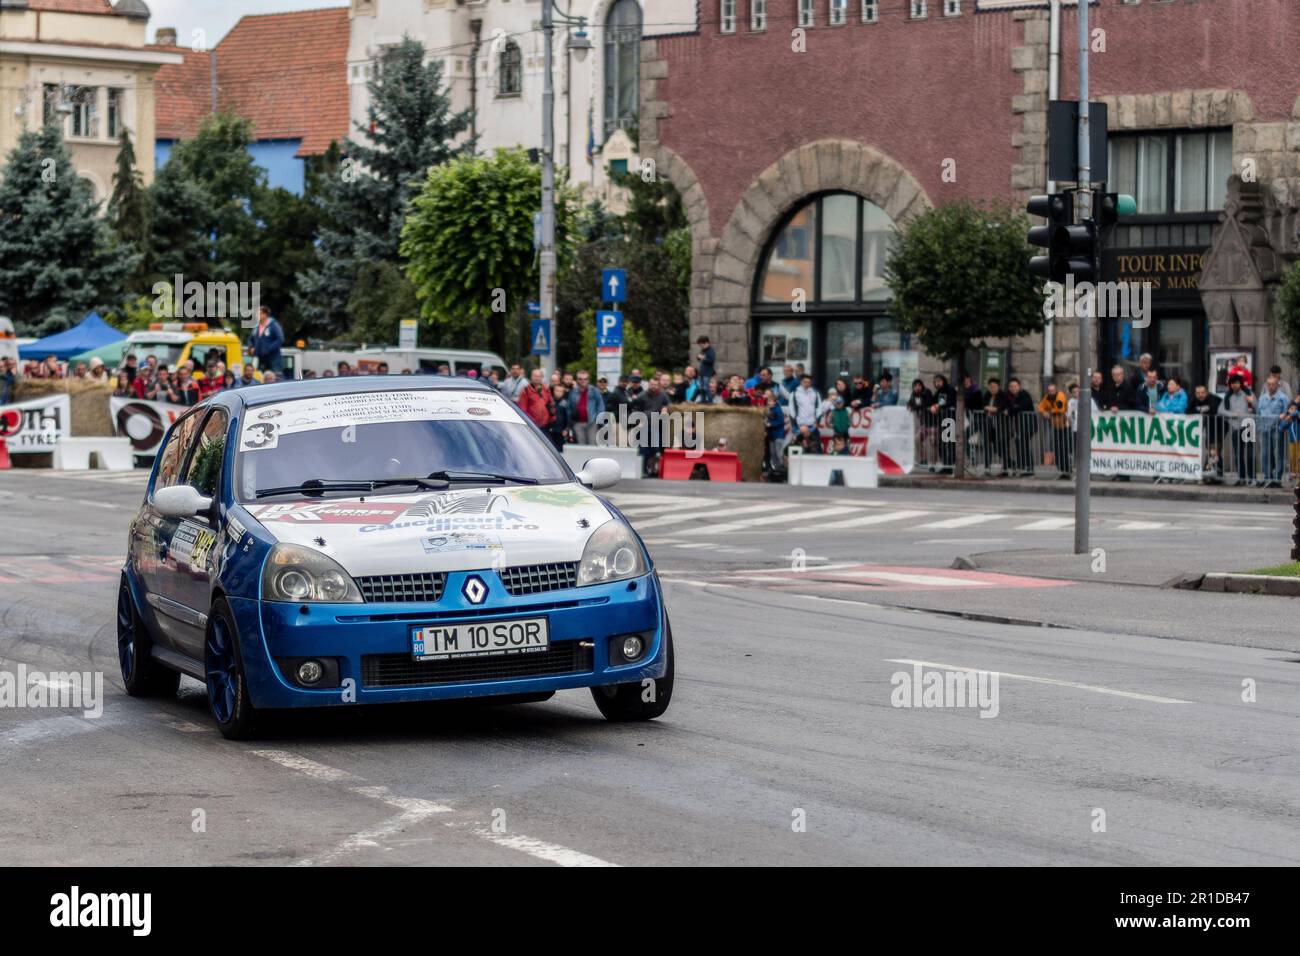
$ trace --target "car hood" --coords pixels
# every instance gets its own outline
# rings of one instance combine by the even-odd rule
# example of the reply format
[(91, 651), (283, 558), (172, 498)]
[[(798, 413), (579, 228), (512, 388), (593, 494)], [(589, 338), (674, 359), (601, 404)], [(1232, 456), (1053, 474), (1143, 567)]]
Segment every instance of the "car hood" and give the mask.
[(279, 541), (302, 545), (328, 555), (354, 576), (485, 569), (544, 563), (579, 561), (591, 533), (612, 518), (609, 510), (597, 496), (579, 483), (537, 486), (480, 487), (405, 495), (384, 495), (288, 500), (250, 505), (247, 510)]

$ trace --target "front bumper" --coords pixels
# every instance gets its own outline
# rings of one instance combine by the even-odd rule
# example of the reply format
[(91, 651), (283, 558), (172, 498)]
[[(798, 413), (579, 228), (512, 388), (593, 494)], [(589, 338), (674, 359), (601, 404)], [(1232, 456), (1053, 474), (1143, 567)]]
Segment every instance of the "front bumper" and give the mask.
[[(489, 595), (481, 605), (471, 605), (461, 592), (466, 572), (450, 573), (441, 599), (435, 603), (292, 604), (246, 599), (228, 599), (236, 620), (250, 697), (257, 708), (283, 708), (407, 702), (537, 693), (663, 677), (666, 669), (665, 619), (659, 582), (653, 572), (632, 580), (518, 596), (510, 595), (493, 572), (475, 572), (488, 585)], [(544, 616), (549, 622), (550, 650), (545, 654), (416, 663), (411, 656), (411, 629), (424, 624), (500, 621)], [(324, 660), (338, 670), (332, 686), (312, 689), (299, 686), (292, 672), (293, 662), (305, 658)], [(611, 661), (610, 638), (628, 634), (642, 634), (647, 648), (636, 662)]]

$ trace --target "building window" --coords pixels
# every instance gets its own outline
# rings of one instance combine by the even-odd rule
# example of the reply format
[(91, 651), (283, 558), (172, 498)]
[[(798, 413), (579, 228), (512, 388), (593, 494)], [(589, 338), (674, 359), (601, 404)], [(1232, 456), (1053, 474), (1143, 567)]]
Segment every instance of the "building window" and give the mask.
[[(1231, 131), (1226, 130), (1161, 134), (1115, 135), (1109, 141), (1110, 190), (1135, 196), (1139, 215), (1206, 214), (1222, 210), (1226, 197), (1226, 183), (1233, 170)], [(1150, 243), (1145, 241), (1146, 233), (1142, 233), (1144, 246), (1159, 240), (1153, 232)]]
[(638, 110), (639, 80), (639, 59), (642, 25), (642, 12), (636, 0), (617, 0), (610, 9), (605, 25), (604, 52), (605, 90), (604, 134), (606, 138), (617, 129), (634, 125)]
[(514, 40), (508, 40), (499, 54), (497, 95), (501, 97), (519, 96), (522, 91), (523, 73), (522, 56), (520, 48)]
[(878, 6), (878, 0), (862, 0), (861, 15), (861, 19), (863, 23), (873, 23), (878, 22), (879, 11)]
[(830, 25), (836, 26), (845, 24), (847, 21), (847, 8), (848, 0), (828, 0), (828, 21)]
[(751, 0), (751, 29), (754, 31), (762, 31), (766, 29), (767, 23), (767, 0)]
[(1182, 213), (1221, 210), (1226, 200), (1226, 183), (1233, 170), (1231, 132), (1224, 131), (1211, 133), (1191, 133), (1178, 135), (1175, 140), (1175, 160), (1174, 211)]
[(798, 21), (800, 27), (813, 27), (815, 18), (814, 5), (815, 0), (799, 0), (799, 6)]
[(116, 139), (120, 137), (124, 129), (125, 91), (120, 88), (109, 88), (107, 94), (107, 134), (109, 138)]
[(71, 89), (68, 97), (72, 107), (72, 126), (71, 137), (93, 138), (98, 136), (98, 87), (76, 87)]
[(927, 18), (927, 0), (910, 0), (910, 17), (914, 19)]
[(944, 16), (958, 16), (961, 12), (961, 0), (944, 0)]
[(720, 0), (720, 30), (724, 33), (734, 33), (736, 29), (736, 0)]

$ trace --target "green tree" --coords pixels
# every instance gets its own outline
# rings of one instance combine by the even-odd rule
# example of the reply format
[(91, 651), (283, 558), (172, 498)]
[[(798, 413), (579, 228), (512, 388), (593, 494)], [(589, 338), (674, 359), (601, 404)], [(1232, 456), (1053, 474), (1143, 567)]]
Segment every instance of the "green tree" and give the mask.
[(321, 202), (324, 221), (319, 244), (320, 264), (300, 275), (297, 302), (307, 320), (320, 331), (338, 334), (349, 326), (348, 304), (361, 264), (377, 261), (397, 262), (408, 203), (423, 188), (425, 171), (473, 151), (473, 142), (453, 143), (470, 125), (469, 111), (453, 112), (450, 97), (443, 83), (440, 57), (425, 62), (424, 46), (408, 37), (387, 53), (375, 78), (368, 83), (371, 100), (367, 125), (357, 127), (365, 136), (365, 142), (351, 140), (343, 147), (346, 154), (335, 175), (326, 177)]
[[(512, 319), (516, 329), (539, 282), (534, 242), (534, 216), (540, 209), (541, 174), (522, 150), (498, 150), (493, 157), (465, 157), (429, 169), (423, 188), (413, 202), (402, 235), (401, 252), (406, 261), (405, 270), (421, 303), (421, 315), (436, 327), (440, 342), (472, 340), (487, 328), (489, 345), (500, 353), (509, 352), (507, 331)], [(571, 228), (573, 200), (561, 189), (556, 200), (557, 250), (563, 255)]]
[[(982, 206), (965, 200), (925, 211), (906, 224), (887, 257), (886, 277), (893, 296), (892, 311), (903, 330), (915, 335), (927, 353), (942, 360), (958, 362), (957, 417), (959, 431), (965, 418), (965, 399), (960, 380), (967, 350), (989, 339), (1028, 335), (1043, 330), (1045, 319), (1041, 283), (1027, 271), (1032, 248), (1027, 245), (1028, 220), (1004, 204)], [(957, 440), (956, 475), (964, 475), (965, 443), (959, 433)]]
[(149, 266), (150, 226), (150, 198), (137, 165), (134, 148), (129, 131), (124, 128), (119, 139), (119, 147), (113, 179), (113, 188), (108, 204), (108, 221), (120, 254), (130, 257), (128, 285), (141, 287)]
[(152, 221), (152, 280), (171, 281), (174, 274), (183, 274), (187, 282), (257, 281), (264, 262), (251, 255), (259, 227), (252, 211), (259, 191), (265, 188), (265, 173), (255, 165), (247, 148), (252, 142), (250, 122), (229, 113), (220, 113), (206, 119), (194, 139), (177, 143), (150, 190), (154, 213)]
[(397, 265), (385, 260), (364, 264), (360, 267), (352, 294), (348, 303), (348, 312), (355, 317), (349, 333), (350, 340), (375, 345), (397, 345), (401, 320), (417, 317), (420, 313), (420, 304), (412, 284)]
[(90, 185), (76, 173), (58, 127), (52, 124), (23, 133), (8, 158), (0, 185), (0, 312), (11, 317), (20, 335), (45, 335), (65, 329), (81, 320), (85, 312), (110, 302), (125, 270), (120, 259), (112, 254), (107, 226), (98, 216)]
[(1287, 346), (1288, 354), (1292, 362), (1300, 365), (1300, 262), (1296, 262), (1286, 271), (1276, 295), (1275, 320), (1279, 333)]

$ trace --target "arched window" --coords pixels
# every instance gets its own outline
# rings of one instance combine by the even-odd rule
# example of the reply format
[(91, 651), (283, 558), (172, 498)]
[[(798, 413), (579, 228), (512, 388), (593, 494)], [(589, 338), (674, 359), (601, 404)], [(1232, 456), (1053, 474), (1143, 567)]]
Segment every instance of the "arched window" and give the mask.
[(522, 92), (523, 69), (521, 49), (514, 40), (508, 40), (503, 47), (499, 55), (497, 96), (519, 96)]
[(831, 385), (839, 375), (879, 374), (905, 344), (888, 314), (890, 295), (885, 279), (885, 260), (896, 225), (879, 206), (853, 193), (833, 192), (812, 197), (787, 215), (776, 228), (766, 250), (753, 287), (752, 309), (759, 365), (771, 365), (777, 373), (784, 364), (803, 364), (821, 388)]
[(615, 0), (607, 15), (604, 33), (604, 62), (605, 82), (604, 135), (606, 138), (618, 128), (626, 128), (633, 124), (639, 108), (639, 58), (642, 27), (642, 12), (636, 0)]

